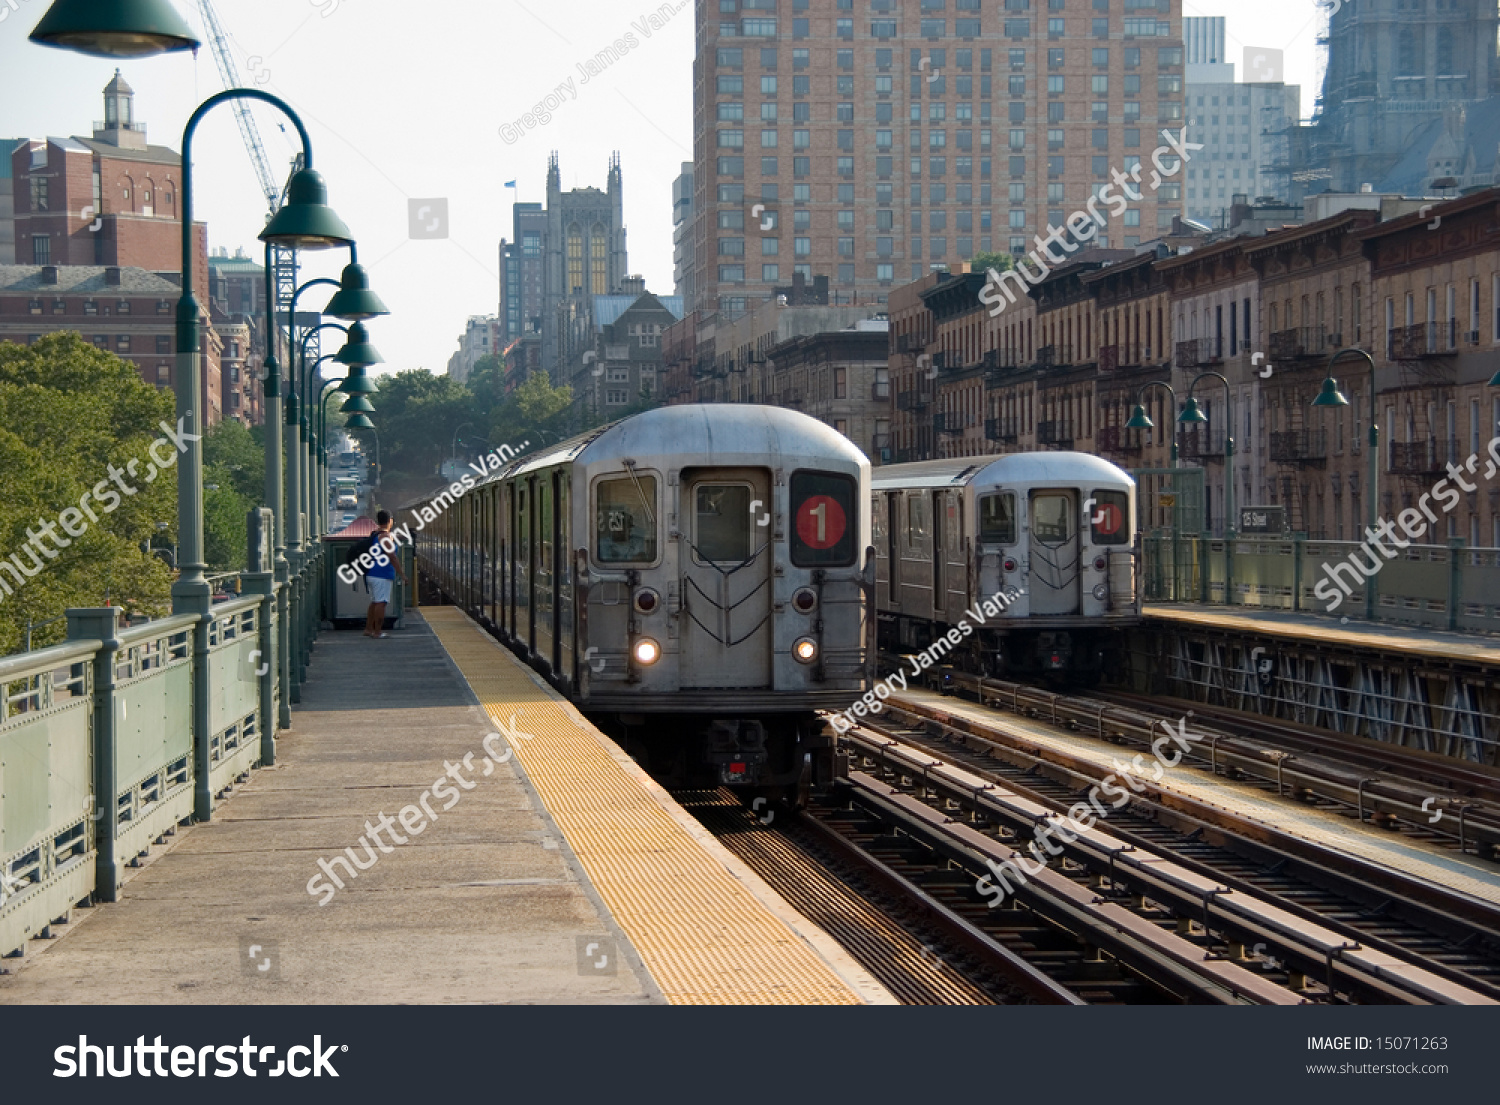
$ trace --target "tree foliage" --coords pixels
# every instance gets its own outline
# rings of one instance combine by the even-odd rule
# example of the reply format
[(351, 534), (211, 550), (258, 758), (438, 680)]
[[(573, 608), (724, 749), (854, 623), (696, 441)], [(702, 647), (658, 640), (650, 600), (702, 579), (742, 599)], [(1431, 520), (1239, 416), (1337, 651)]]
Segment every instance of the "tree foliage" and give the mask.
[(1001, 272), (1011, 270), (1014, 266), (1013, 258), (1008, 254), (1001, 252), (983, 252), (973, 256), (970, 262), (970, 272), (986, 272), (991, 269)]
[[(21, 572), (0, 571), (0, 655), (21, 649), (26, 625), (58, 617), (69, 607), (94, 607), (110, 602), (131, 612), (162, 614), (169, 608), (170, 572), (142, 550), (164, 521), (175, 535), (176, 449), (157, 446), (156, 456), (173, 455), (173, 465), (161, 471), (152, 459), (151, 444), (164, 436), (160, 423), (175, 429), (172, 396), (144, 383), (134, 365), (84, 342), (76, 333), (59, 331), (28, 346), (0, 342), (0, 500), (6, 508), (0, 518), (0, 556)], [(33, 647), (62, 640), (66, 626), (59, 620), (33, 634)], [(111, 491), (120, 497), (110, 510)]]
[(248, 533), (248, 513), (264, 502), (264, 450), (254, 433), (237, 421), (227, 420), (214, 427), (203, 437), (203, 449), (205, 518), (204, 522), (205, 562), (214, 570), (241, 570), (246, 566)]

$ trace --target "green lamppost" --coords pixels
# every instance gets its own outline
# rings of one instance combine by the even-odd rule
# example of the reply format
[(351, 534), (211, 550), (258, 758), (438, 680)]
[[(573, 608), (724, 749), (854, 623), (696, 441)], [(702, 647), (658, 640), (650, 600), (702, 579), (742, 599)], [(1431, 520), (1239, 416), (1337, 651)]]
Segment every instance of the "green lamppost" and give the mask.
[(1199, 407), (1193, 393), (1197, 383), (1207, 377), (1217, 378), (1224, 386), (1226, 405), (1225, 463), (1225, 603), (1234, 605), (1234, 571), (1233, 567), (1234, 543), (1237, 532), (1234, 496), (1235, 479), (1233, 430), (1234, 420), (1232, 392), (1227, 378), (1218, 372), (1202, 372), (1190, 382), (1186, 404), (1177, 421), (1184, 424), (1208, 424), (1210, 419)]
[[(1373, 534), (1378, 525), (1379, 459), (1378, 452), (1379, 436), (1377, 414), (1375, 363), (1371, 354), (1363, 349), (1348, 347), (1334, 352), (1327, 365), (1328, 374), (1323, 383), (1320, 392), (1310, 405), (1323, 408), (1349, 406), (1349, 400), (1340, 390), (1332, 372), (1335, 362), (1346, 356), (1361, 357), (1366, 361), (1370, 371), (1369, 390), (1370, 417), (1368, 435), (1369, 466), (1368, 503), (1367, 511), (1369, 534)], [(1366, 619), (1374, 621), (1376, 606), (1376, 589), (1373, 575), (1366, 578)]]
[[(1143, 402), (1144, 395), (1150, 388), (1159, 387), (1165, 389), (1171, 398), (1171, 408), (1174, 412), (1177, 406), (1174, 388), (1166, 381), (1149, 381), (1138, 388), (1137, 401), (1130, 418), (1124, 425), (1129, 429), (1146, 430), (1155, 428), (1155, 422), (1149, 417)], [(1172, 601), (1177, 601), (1180, 552), (1178, 537), (1178, 509), (1174, 504), (1172, 518)], [(1176, 423), (1173, 419), (1170, 437), (1170, 466), (1175, 471), (1179, 466), (1179, 449)]]
[[(1148, 414), (1141, 399), (1147, 390), (1154, 387), (1166, 389), (1171, 397), (1173, 410), (1176, 408), (1175, 390), (1168, 383), (1161, 381), (1152, 381), (1144, 384), (1138, 390), (1137, 401), (1131, 417), (1125, 424), (1125, 428), (1145, 430), (1154, 428), (1155, 424)], [(1178, 441), (1175, 425), (1171, 431), (1170, 444), (1171, 467), (1175, 470), (1178, 466)]]
[[(192, 267), (195, 239), (192, 216), (192, 139), (203, 116), (226, 100), (255, 99), (277, 108), (295, 125), (301, 142), (304, 168), (292, 177), (287, 203), (273, 216), (259, 236), (265, 242), (295, 248), (316, 249), (348, 244), (353, 236), (327, 204), (323, 180), (314, 170), (310, 137), (298, 115), (282, 99), (257, 89), (231, 89), (208, 98), (192, 113), (184, 129), (181, 157), (182, 292), (176, 312), (176, 361), (174, 387), (177, 417), (184, 436), (178, 467), (179, 578), (172, 587), (174, 613), (197, 616), (194, 639), (193, 729), (195, 744), (194, 817), (208, 821), (212, 810), (209, 745), (210, 692), (208, 655), (212, 592), (204, 576), (202, 456), (199, 440), (204, 429), (202, 406), (200, 306), (195, 294)], [(139, 57), (196, 47), (200, 44), (167, 0), (56, 0), (31, 34), (32, 41), (97, 57)], [(114, 832), (113, 819), (99, 831)]]

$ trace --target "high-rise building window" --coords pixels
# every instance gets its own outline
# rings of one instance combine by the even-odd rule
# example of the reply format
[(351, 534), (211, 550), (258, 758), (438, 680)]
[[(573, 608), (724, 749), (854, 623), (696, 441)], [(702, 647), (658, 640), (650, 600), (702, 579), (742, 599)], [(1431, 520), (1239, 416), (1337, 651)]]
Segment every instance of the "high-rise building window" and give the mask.
[(595, 223), (591, 233), (590, 277), (591, 294), (602, 295), (609, 291), (607, 280), (607, 243), (604, 227)]
[(43, 266), (51, 264), (50, 245), (50, 235), (44, 234), (34, 234), (32, 238), (33, 265)]

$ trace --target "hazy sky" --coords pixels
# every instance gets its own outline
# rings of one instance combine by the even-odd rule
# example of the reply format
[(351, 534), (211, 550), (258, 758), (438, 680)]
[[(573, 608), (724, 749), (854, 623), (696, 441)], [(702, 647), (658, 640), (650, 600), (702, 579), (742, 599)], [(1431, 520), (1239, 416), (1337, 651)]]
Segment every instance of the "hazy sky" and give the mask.
[[(465, 4), (454, 0), (213, 0), (243, 85), (278, 94), (301, 114), (313, 140), (314, 165), (327, 179), (332, 204), (358, 237), (360, 257), (393, 315), (371, 324), (372, 338), (387, 359), (383, 371), (419, 367), (442, 372), (468, 317), (498, 310), (498, 239), (510, 233), (512, 200), (543, 201), (548, 152), (559, 151), (563, 187), (604, 186), (609, 152), (621, 151), (630, 268), (655, 292), (672, 293), (671, 184), (692, 149), (693, 3), (680, 0), (658, 7), (605, 0), (503, 0)], [(26, 37), (45, 10), (48, 0), (0, 0), (0, 137), (87, 135), (102, 113), (102, 91), (116, 64), (31, 45)], [(211, 247), (244, 248), (258, 259), (265, 204), (230, 107), (225, 104), (204, 120), (195, 141), (195, 217), (208, 222)], [(182, 127), (197, 104), (222, 88), (197, 2), (175, 1), (206, 43), (196, 58), (186, 54), (124, 62), (119, 67), (136, 93), (136, 111), (152, 143), (180, 148)], [(1228, 16), (1227, 60), (1238, 62), (1246, 45), (1286, 50), (1286, 80), (1302, 85), (1303, 116), (1312, 112), (1317, 30), (1324, 10), (1308, 0), (1267, 0), (1249, 8), (1221, 0), (1193, 0), (1184, 14)], [(258, 105), (253, 109), (275, 176), (283, 180), (296, 136), (275, 110)], [(585, 81), (578, 65), (630, 31), (639, 43), (604, 72)], [(304, 276), (336, 275), (347, 253), (305, 254)], [(554, 90), (563, 99), (547, 124), (526, 129), (522, 117)], [(426, 238), (411, 238), (413, 200), (429, 202), (419, 233), (427, 233), (444, 199), (449, 218)], [(653, 31), (643, 17), (653, 11), (666, 25)]]

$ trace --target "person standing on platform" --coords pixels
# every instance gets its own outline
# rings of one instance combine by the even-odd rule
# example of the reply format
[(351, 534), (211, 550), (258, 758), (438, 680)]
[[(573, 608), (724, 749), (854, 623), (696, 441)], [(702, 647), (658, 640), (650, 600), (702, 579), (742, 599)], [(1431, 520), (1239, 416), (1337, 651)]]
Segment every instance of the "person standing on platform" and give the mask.
[(397, 541), (390, 535), (393, 523), (391, 515), (383, 509), (376, 514), (377, 529), (372, 536), (369, 553), (374, 563), (365, 574), (371, 597), (364, 636), (382, 640), (388, 636), (383, 627), (386, 608), (391, 599), (395, 579), (399, 577), (405, 585), (404, 570), (401, 565)]

